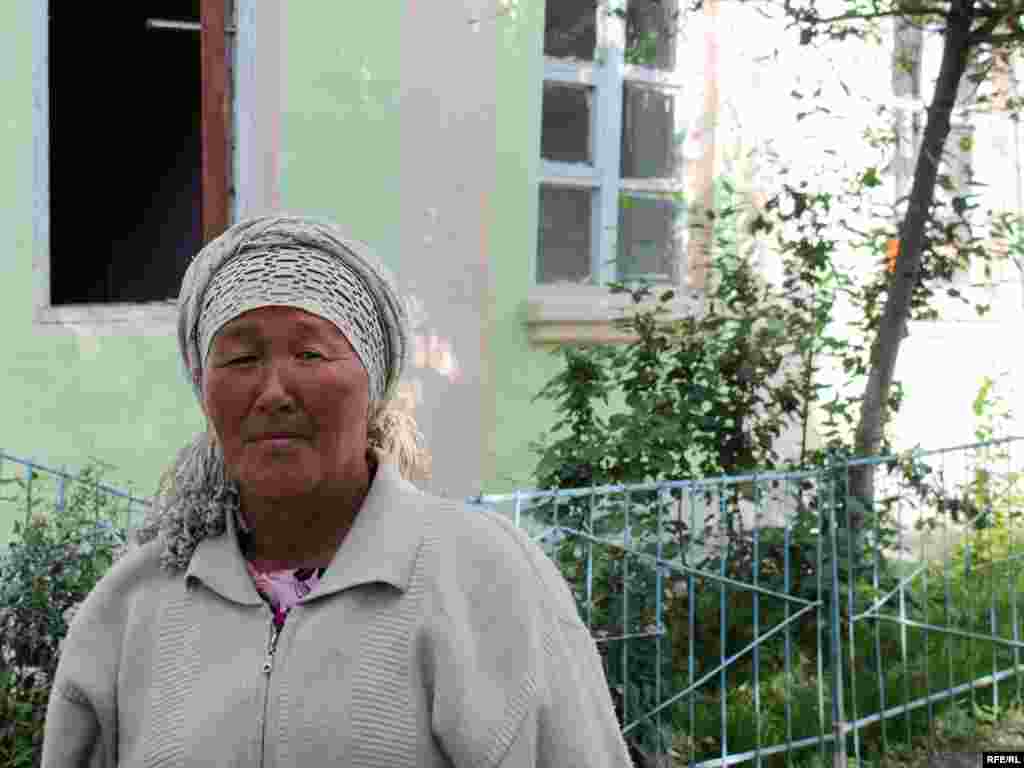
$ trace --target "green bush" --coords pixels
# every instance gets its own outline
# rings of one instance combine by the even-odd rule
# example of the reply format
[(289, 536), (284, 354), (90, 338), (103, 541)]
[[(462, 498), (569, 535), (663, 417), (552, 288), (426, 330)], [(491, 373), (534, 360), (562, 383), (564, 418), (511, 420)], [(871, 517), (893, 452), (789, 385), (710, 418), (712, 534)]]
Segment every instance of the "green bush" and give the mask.
[[(848, 247), (868, 257), (881, 253), (893, 234), (887, 221), (847, 243), (833, 239), (858, 188), (836, 195), (787, 184), (751, 221), (749, 235), (772, 234), (784, 268), (778, 286), (764, 279), (737, 228), (739, 209), (729, 181), (716, 181), (716, 212), (707, 216), (717, 247), (710, 256), (708, 286), (693, 315), (677, 319), (665, 318), (676, 290), (640, 281), (610, 283), (611, 293), (628, 295), (633, 304), (617, 325), (636, 339), (620, 347), (564, 346), (556, 350), (565, 364), (536, 396), (553, 404), (557, 421), (533, 447), (538, 456), (533, 480), (540, 489), (572, 489), (799, 469), (816, 470), (816, 478), (770, 491), (785, 497), (790, 529), (743, 530), (741, 504), (759, 501), (768, 483), (721, 484), (689, 495), (708, 512), (698, 523), (658, 515), (687, 500), (640, 492), (564, 498), (539, 503), (531, 512), (542, 525), (558, 524), (606, 541), (622, 541), (628, 525), (628, 546), (641, 553), (811, 601), (823, 600), (822, 610), (806, 612), (790, 631), (793, 658), (819, 660), (827, 681), (833, 664), (830, 645), (834, 564), (840, 582), (839, 625), (845, 644), (850, 622), (849, 588), (858, 592), (854, 613), (895, 586), (901, 565), (891, 558), (900, 534), (893, 514), (908, 502), (937, 507), (939, 514), (990, 507), (995, 522), (1019, 509), (1021, 501), (997, 484), (1018, 481), (1019, 473), (997, 478), (981, 462), (972, 489), (947, 490), (940, 475), (918, 460), (890, 460), (877, 468), (901, 485), (897, 494), (854, 499), (847, 474), (860, 398), (849, 394), (870, 370), (870, 340), (877, 331), (891, 275), (884, 269), (857, 276), (838, 266), (838, 252)], [(630, 720), (660, 704), (653, 687), (659, 672), (666, 692), (693, 672), (697, 678), (753, 643), (755, 616), (762, 632), (786, 619), (786, 602), (697, 576), (685, 590), (686, 578), (665, 570), (659, 596), (654, 568), (610, 544), (594, 544), (573, 535), (559, 542), (555, 559), (600, 640), (610, 687), (626, 702)], [(798, 678), (783, 653), (784, 636), (731, 664), (724, 687), (717, 676), (699, 689), (704, 713), (717, 713), (722, 702), (737, 708), (730, 722), (740, 724), (730, 751), (756, 730), (741, 723), (742, 691), (732, 689), (757, 664), (766, 686), (794, 685), (800, 711), (818, 717), (818, 672), (800, 661)], [(921, 279), (914, 289), (913, 319), (934, 318), (933, 283), (951, 269), (935, 241), (928, 246)], [(863, 659), (893, 654), (897, 638), (887, 626), (859, 650)], [(673, 740), (646, 722), (631, 733), (647, 751), (660, 751)], [(859, 313), (852, 331), (837, 338), (834, 308), (845, 296)], [(777, 438), (790, 426), (800, 433), (799, 455), (789, 462), (776, 451)], [(656, 616), (656, 598), (661, 600), (667, 636), (661, 639), (663, 668), (657, 670), (656, 643), (649, 635)], [(845, 374), (845, 383), (832, 392), (818, 381), (827, 362)], [(900, 409), (903, 391), (895, 381), (885, 406), (889, 421)], [(900, 681), (887, 678), (856, 691), (866, 696), (875, 688), (901, 687)], [(814, 412), (825, 416), (816, 426), (822, 447), (812, 447), (809, 437)], [(780, 712), (765, 713), (766, 728), (781, 733)], [(926, 596), (909, 594), (909, 608), (924, 610)], [(883, 431), (882, 453), (892, 453), (889, 435)], [(991, 504), (998, 487), (1005, 504)], [(594, 564), (588, 585), (587, 556)]]
[(96, 486), (101, 473), (93, 464), (80, 473), (65, 509), (48, 513), (36, 509), (43, 501), (35, 499), (29, 524), (15, 523), (14, 538), (7, 551), (0, 554), (0, 768), (39, 765), (46, 706), (62, 643), (76, 609), (107, 570), (126, 552), (127, 532), (115, 526), (114, 501)]

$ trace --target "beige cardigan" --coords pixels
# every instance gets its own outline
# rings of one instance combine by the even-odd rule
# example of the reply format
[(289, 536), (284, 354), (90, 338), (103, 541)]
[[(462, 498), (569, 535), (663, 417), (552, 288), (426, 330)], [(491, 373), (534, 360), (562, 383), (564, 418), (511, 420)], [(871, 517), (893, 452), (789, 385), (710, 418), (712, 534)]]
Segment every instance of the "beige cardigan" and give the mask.
[(363, 506), (319, 587), (292, 608), (271, 655), (271, 613), (257, 593), (238, 547), (233, 515), (227, 515), (227, 534), (202, 540), (185, 574), (172, 575), (159, 567), (161, 537), (130, 552), (105, 575), (76, 614), (64, 643), (47, 712), (43, 768), (139, 766), (203, 766), (261, 768), (338, 766), (374, 768), (472, 766), (591, 768), (631, 766), (595, 645), (556, 566), (529, 538), (503, 517), (423, 494), (402, 479), (392, 463), (382, 462)]

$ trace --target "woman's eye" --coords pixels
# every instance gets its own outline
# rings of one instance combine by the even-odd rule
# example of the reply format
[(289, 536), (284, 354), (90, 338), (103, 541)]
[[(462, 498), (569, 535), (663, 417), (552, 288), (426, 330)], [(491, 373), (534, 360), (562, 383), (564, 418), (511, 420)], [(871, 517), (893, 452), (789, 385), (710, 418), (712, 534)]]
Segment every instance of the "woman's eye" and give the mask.
[(311, 355), (321, 358), (324, 356), (320, 353), (315, 351), (310, 350), (306, 350), (308, 351), (303, 352), (303, 355), (309, 356)]
[(251, 361), (256, 360), (256, 356), (244, 356), (231, 360), (229, 364), (234, 364), (247, 362)]

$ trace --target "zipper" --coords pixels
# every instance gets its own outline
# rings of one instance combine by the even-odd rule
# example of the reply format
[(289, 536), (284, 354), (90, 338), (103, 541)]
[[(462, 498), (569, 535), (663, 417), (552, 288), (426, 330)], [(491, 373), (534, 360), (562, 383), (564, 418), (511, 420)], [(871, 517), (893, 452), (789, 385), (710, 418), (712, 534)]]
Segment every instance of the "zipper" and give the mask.
[(272, 614), (271, 621), (271, 635), (262, 669), (266, 676), (270, 676), (273, 666), (273, 659), (276, 648), (277, 642), (283, 627), (279, 628), (276, 623)]
[(264, 701), (263, 711), (260, 718), (260, 766), (263, 767), (265, 763), (266, 745), (266, 724), (269, 699), (269, 679), (273, 666), (273, 658), (279, 636), (282, 628), (278, 628), (274, 620), (274, 612), (270, 608), (271, 626), (271, 634), (262, 668), (266, 681), (264, 688)]

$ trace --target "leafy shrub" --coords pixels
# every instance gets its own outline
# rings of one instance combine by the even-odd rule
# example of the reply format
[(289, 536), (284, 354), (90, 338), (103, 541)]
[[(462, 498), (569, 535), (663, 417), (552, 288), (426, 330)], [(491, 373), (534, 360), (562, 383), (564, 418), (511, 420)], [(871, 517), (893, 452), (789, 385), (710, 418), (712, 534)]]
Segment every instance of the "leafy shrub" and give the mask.
[[(830, 623), (833, 563), (842, 583), (869, 583), (877, 566), (880, 590), (894, 583), (888, 560), (875, 554), (890, 551), (898, 532), (892, 523), (893, 500), (851, 498), (848, 470), (858, 399), (820, 384), (820, 372), (829, 360), (846, 374), (846, 388), (869, 372), (869, 339), (877, 328), (889, 276), (884, 269), (856, 281), (838, 264), (837, 197), (786, 184), (751, 221), (749, 234), (774, 234), (783, 269), (778, 286), (763, 277), (756, 260), (737, 236), (738, 205), (729, 181), (717, 181), (717, 213), (707, 215), (717, 247), (710, 257), (708, 287), (689, 317), (666, 319), (676, 291), (640, 281), (610, 283), (611, 293), (628, 295), (633, 304), (616, 325), (636, 339), (620, 347), (563, 346), (556, 350), (565, 364), (535, 397), (553, 403), (558, 421), (533, 447), (539, 458), (533, 474), (538, 489), (562, 489), (714, 477), (796, 468), (817, 470), (816, 480), (783, 489), (790, 532), (760, 530), (761, 539), (743, 525), (742, 504), (757, 501), (764, 488), (756, 483), (724, 484), (690, 494), (708, 509), (699, 523), (657, 515), (678, 501), (633, 491), (628, 498), (578, 496), (540, 503), (532, 512), (542, 525), (562, 525), (608, 541), (625, 532), (628, 504), (630, 548), (750, 585), (757, 576), (759, 586), (811, 600), (825, 599), (822, 621)], [(692, 604), (677, 575), (665, 573), (662, 598), (672, 649), (668, 656), (686, 668), (693, 641), (697, 668), (708, 671), (752, 641), (754, 600), (750, 590), (727, 588), (728, 628), (713, 619), (721, 603), (718, 583), (696, 580)], [(655, 621), (655, 570), (598, 546), (593, 548), (591, 624), (612, 636), (637, 634)], [(630, 713), (649, 710), (658, 704), (649, 692), (654, 678), (653, 642), (622, 657), (622, 641), (607, 642), (606, 668), (613, 691), (622, 685), (627, 665), (630, 683), (638, 681), (636, 702), (626, 694)], [(586, 539), (562, 541), (556, 558), (584, 613), (589, 609), (584, 569)], [(852, 335), (834, 336), (836, 305), (845, 295), (862, 314)], [(803, 654), (816, 654), (819, 617), (809, 611), (795, 628)], [(795, 427), (800, 435), (798, 457), (782, 457), (776, 446), (785, 429)], [(756, 608), (768, 626), (784, 619), (784, 602), (761, 599)], [(809, 435), (815, 409), (827, 417), (817, 428), (823, 447), (811, 447)], [(662, 736), (646, 726), (634, 732), (650, 750)], [(880, 229), (855, 247), (874, 252), (883, 241)], [(890, 416), (900, 409), (902, 391), (896, 383), (886, 406)], [(889, 472), (914, 472), (914, 468), (892, 461)], [(837, 611), (841, 622), (850, 620), (845, 599)], [(689, 637), (690, 612), (698, 618)], [(613, 393), (625, 408), (609, 405)], [(882, 450), (892, 451), (884, 434)]]
[(65, 510), (48, 514), (35, 508), (28, 525), (15, 523), (14, 538), (7, 551), (0, 555), (0, 768), (38, 765), (40, 760), (45, 710), (61, 647), (74, 613), (101, 577), (127, 550), (126, 532), (113, 524), (113, 499), (96, 487), (100, 473), (92, 464), (80, 473)]

